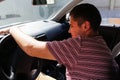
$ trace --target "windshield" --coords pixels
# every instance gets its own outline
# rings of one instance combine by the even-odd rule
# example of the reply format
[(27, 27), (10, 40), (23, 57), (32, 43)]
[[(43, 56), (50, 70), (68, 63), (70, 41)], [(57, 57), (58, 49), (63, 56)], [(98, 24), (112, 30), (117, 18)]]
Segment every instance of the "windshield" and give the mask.
[[(72, 0), (45, 0), (50, 2), (50, 4), (42, 5), (33, 5), (33, 0), (0, 0), (0, 28), (1, 28), (6, 25), (14, 24), (18, 24), (21, 23), (34, 21), (41, 20), (49, 19), (55, 16), (55, 14), (67, 4), (71, 1), (74, 1)], [(84, 0), (80, 3), (91, 3), (93, 4), (99, 9), (102, 16), (102, 23), (115, 23), (120, 24), (120, 4), (119, 6), (120, 0)]]
[(42, 20), (47, 19), (52, 17), (64, 6), (69, 2), (73, 0), (48, 0), (53, 2), (51, 3), (53, 4), (41, 5), (33, 5), (32, 2), (34, 0), (2, 0), (0, 3), (0, 27), (2, 27), (2, 25), (14, 24), (26, 22), (38, 20)]

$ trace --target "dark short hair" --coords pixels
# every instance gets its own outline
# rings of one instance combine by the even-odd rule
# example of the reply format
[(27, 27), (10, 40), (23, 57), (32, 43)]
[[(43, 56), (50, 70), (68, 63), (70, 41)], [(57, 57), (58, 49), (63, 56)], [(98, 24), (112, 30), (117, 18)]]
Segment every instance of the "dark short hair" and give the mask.
[(100, 13), (97, 8), (93, 5), (88, 3), (82, 3), (84, 4), (80, 4), (76, 6), (71, 10), (70, 15), (71, 16), (75, 19), (73, 20), (76, 20), (78, 23), (78, 25), (81, 25), (81, 21), (79, 20), (85, 21), (86, 21), (86, 20), (90, 22), (91, 28), (95, 31), (99, 29), (101, 21), (101, 17)]

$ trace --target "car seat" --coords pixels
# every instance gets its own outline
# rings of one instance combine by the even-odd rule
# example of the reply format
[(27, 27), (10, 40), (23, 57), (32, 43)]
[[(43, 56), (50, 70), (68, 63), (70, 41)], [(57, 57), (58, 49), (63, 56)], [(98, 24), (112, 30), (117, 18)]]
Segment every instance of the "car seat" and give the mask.
[[(115, 59), (116, 62), (118, 67), (117, 66), (116, 72), (117, 70), (118, 80), (120, 80), (120, 76), (119, 78), (120, 72), (120, 42), (116, 44), (112, 50), (112, 54), (114, 59)], [(115, 64), (115, 66), (116, 66), (116, 65)]]

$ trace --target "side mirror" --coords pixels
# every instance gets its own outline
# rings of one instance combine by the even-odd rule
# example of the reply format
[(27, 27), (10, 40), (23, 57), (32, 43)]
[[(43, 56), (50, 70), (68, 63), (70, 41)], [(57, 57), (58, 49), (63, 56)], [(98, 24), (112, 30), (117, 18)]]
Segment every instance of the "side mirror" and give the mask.
[(50, 4), (54, 4), (56, 2), (53, 0), (33, 0), (33, 5), (45, 5)]

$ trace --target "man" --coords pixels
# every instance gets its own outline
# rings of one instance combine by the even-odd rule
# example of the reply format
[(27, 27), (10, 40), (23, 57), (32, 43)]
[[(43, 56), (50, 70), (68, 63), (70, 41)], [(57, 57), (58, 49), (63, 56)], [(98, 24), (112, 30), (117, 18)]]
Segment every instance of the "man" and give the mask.
[(58, 41), (48, 42), (38, 41), (31, 37), (27, 35), (20, 31), (20, 29), (13, 27), (5, 29), (0, 30), (0, 33), (10, 33), (13, 37), (17, 43), (26, 53), (27, 54), (34, 57), (43, 58), (52, 60), (56, 60), (61, 64), (63, 64), (66, 68), (66, 76), (67, 80), (113, 80), (113, 75), (114, 77), (113, 70), (113, 61), (110, 49), (107, 46), (105, 42), (101, 36), (99, 35), (98, 30), (100, 26), (101, 20), (101, 16), (98, 10), (94, 5), (89, 4), (85, 3), (87, 4), (81, 4), (74, 7), (70, 13), (70, 26), (69, 33), (71, 33), (72, 38), (66, 39), (68, 40)]

